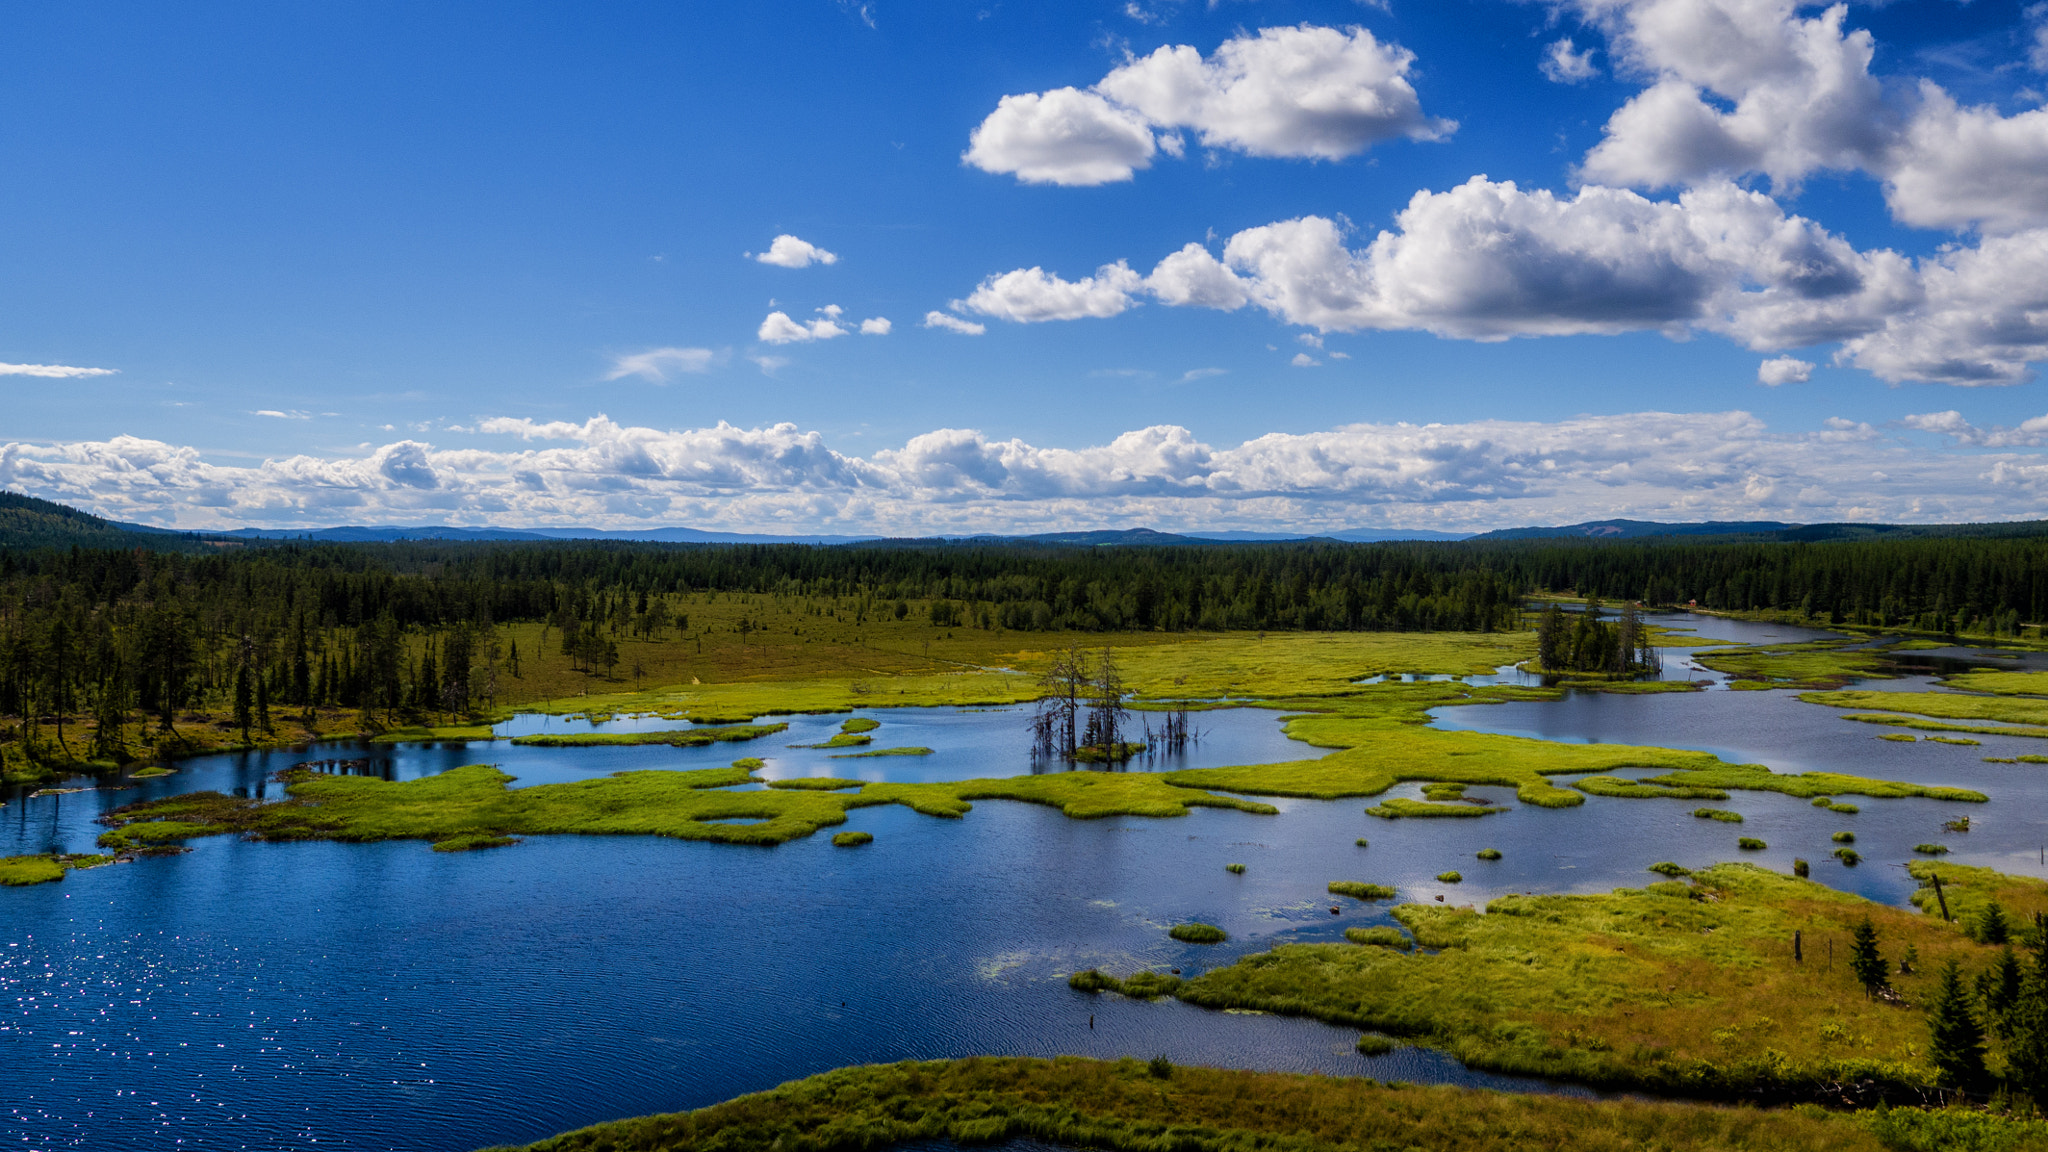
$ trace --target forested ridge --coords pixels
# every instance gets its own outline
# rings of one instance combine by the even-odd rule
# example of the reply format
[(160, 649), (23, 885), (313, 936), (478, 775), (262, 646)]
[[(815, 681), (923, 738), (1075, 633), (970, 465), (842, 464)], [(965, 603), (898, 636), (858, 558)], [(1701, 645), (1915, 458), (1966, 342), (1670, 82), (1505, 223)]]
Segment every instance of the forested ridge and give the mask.
[[(1817, 621), (1942, 633), (2017, 636), (2048, 614), (2048, 540), (1960, 538), (1793, 543), (1687, 539), (1353, 544), (1326, 542), (1094, 548), (1020, 543), (902, 541), (840, 546), (543, 542), (231, 545), (199, 551), (0, 547), (0, 715), (15, 718), (11, 739), (33, 750), (39, 725), (55, 725), (58, 746), (71, 748), (62, 725), (92, 718), (96, 757), (119, 758), (122, 725), (142, 718), (171, 733), (180, 711), (207, 713), (224, 727), (269, 729), (272, 710), (290, 710), (313, 728), (314, 708), (355, 709), (386, 724), (488, 711), (525, 660), (560, 657), (586, 676), (617, 679), (621, 644), (692, 641), (698, 654), (714, 629), (738, 645), (767, 627), (836, 644), (868, 645), (883, 622), (893, 640), (976, 632), (1487, 631), (1524, 627), (1524, 598), (1541, 593), (1803, 615)], [(512, 625), (524, 626), (528, 649), (521, 654)]]

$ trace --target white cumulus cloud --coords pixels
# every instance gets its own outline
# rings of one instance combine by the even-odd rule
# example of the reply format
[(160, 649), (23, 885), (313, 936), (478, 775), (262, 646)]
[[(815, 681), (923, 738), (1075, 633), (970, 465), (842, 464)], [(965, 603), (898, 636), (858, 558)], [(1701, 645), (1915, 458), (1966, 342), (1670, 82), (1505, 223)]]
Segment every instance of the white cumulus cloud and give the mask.
[(958, 317), (947, 313), (934, 310), (926, 314), (922, 326), (929, 329), (934, 328), (954, 332), (958, 334), (977, 336), (984, 334), (986, 330), (985, 325)]
[(1206, 59), (1193, 45), (1165, 45), (1146, 56), (1129, 59), (1086, 91), (1069, 86), (1041, 93), (1005, 96), (971, 136), (964, 161), (986, 171), (1015, 175), (1024, 182), (1082, 186), (1124, 181), (1151, 164), (1159, 150), (1181, 155), (1180, 130), (1191, 130), (1206, 148), (1265, 157), (1341, 159), (1393, 138), (1435, 140), (1455, 132), (1456, 122), (1426, 116), (1410, 79), (1415, 55), (1398, 45), (1381, 43), (1366, 29), (1304, 26), (1268, 28), (1227, 39)]
[(859, 330), (863, 335), (887, 335), (891, 333), (893, 326), (891, 321), (883, 317), (874, 317), (863, 320), (860, 325)]
[(1763, 361), (1758, 368), (1758, 382), (1766, 386), (1777, 387), (1787, 384), (1808, 382), (1816, 365), (1790, 356), (1782, 356)]
[(1972, 424), (1955, 409), (1941, 412), (1905, 416), (1899, 423), (1907, 428), (1945, 435), (1957, 446), (2001, 448), (2018, 447), (2038, 447), (2048, 442), (2048, 415), (2028, 419), (2013, 427), (1995, 425), (1983, 427)]
[(957, 301), (953, 307), (1012, 322), (1031, 322), (1114, 317), (1133, 305), (1133, 294), (1142, 286), (1142, 279), (1123, 262), (1102, 266), (1095, 275), (1069, 282), (1038, 267), (1015, 270), (986, 278), (964, 301)]
[(1546, 46), (1539, 68), (1544, 77), (1552, 82), (1564, 84), (1579, 84), (1599, 74), (1592, 62), (1594, 49), (1577, 50), (1573, 40), (1566, 36)]
[(780, 234), (774, 238), (768, 250), (750, 257), (758, 262), (788, 268), (803, 268), (815, 263), (828, 265), (836, 263), (840, 257), (833, 253), (790, 234)]
[(807, 322), (799, 322), (780, 310), (770, 312), (757, 329), (757, 339), (765, 343), (780, 344), (826, 340), (849, 334), (846, 328), (837, 323), (836, 317), (842, 311), (836, 306), (827, 306), (822, 316)]

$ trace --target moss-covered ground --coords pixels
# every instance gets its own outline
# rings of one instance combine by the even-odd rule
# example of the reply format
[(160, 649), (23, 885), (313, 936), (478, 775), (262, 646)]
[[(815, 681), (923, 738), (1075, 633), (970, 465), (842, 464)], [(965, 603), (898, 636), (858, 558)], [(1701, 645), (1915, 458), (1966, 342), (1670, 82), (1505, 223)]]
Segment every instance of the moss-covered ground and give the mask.
[(80, 855), (25, 855), (0, 858), (0, 886), (26, 886), (62, 880), (68, 871), (92, 868), (114, 863), (117, 858), (111, 855), (84, 854)]
[(1817, 689), (1839, 688), (1854, 679), (1894, 679), (1888, 647), (1867, 647), (1860, 638), (1713, 650), (1693, 653), (1693, 660), (1705, 667), (1728, 675), (1735, 689), (1765, 689), (1788, 688)]
[(1965, 1111), (1840, 1114), (1814, 1109), (1763, 1109), (1624, 1099), (1599, 1100), (1380, 1083), (1371, 1080), (1174, 1066), (1164, 1061), (995, 1058), (845, 1068), (696, 1111), (609, 1122), (529, 1145), (529, 1152), (875, 1152), (896, 1145), (947, 1142), (977, 1148), (1020, 1139), (1107, 1152), (1679, 1152), (1871, 1152), (1948, 1149), (1976, 1152), (2035, 1152), (2048, 1147), (2048, 1125)]
[[(1680, 1094), (1798, 1099), (1827, 1099), (1830, 1084), (1865, 1080), (1904, 1097), (1931, 1085), (1924, 1006), (1943, 961), (1955, 957), (1971, 976), (1991, 963), (1996, 950), (1972, 943), (1958, 925), (1748, 865), (1724, 863), (1676, 880), (1600, 895), (1503, 896), (1485, 909), (1408, 904), (1392, 911), (1424, 950), (1413, 955), (1343, 944), (1287, 944), (1184, 981), (1176, 995), (1196, 1005), (1298, 1014), (1440, 1045), (1475, 1067)], [(1961, 919), (1992, 897), (2017, 917), (2048, 907), (2048, 884), (1922, 860), (1915, 875), (1941, 870), (1951, 910)], [(1850, 929), (1866, 915), (1877, 925), (1882, 952), (1895, 960), (1910, 946), (1918, 955), (1915, 972), (1892, 979), (1904, 1003), (1867, 998), (1847, 963)], [(1794, 932), (1802, 933), (1804, 962), (1793, 960)]]

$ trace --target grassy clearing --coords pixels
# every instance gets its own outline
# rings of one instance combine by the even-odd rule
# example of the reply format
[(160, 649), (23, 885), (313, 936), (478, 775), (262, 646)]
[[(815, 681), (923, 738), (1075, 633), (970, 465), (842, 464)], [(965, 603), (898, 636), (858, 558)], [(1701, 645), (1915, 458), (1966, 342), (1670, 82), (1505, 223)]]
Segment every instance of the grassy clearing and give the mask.
[[(1866, 914), (1876, 923), (1884, 955), (1896, 958), (1910, 944), (1921, 958), (1915, 972), (1893, 979), (1909, 1006), (1927, 1002), (1941, 964), (1953, 956), (1972, 974), (1989, 964), (1995, 951), (1969, 942), (1957, 926), (1749, 865), (1721, 864), (1676, 881), (1601, 895), (1506, 896), (1489, 903), (1485, 914), (1439, 905), (1400, 905), (1392, 913), (1432, 954), (1398, 955), (1384, 949), (1293, 943), (1198, 976), (1181, 989), (1180, 998), (1205, 1006), (1299, 1014), (1442, 1045), (1473, 1067), (1682, 1094), (1820, 1098), (1829, 1084), (1867, 1079), (1903, 1095), (1931, 1084), (1923, 1011), (1866, 998), (1846, 962), (1850, 928)], [(2048, 906), (2048, 887), (2037, 881), (1960, 869), (1950, 896), (1970, 884), (1993, 892), (2016, 915)], [(1791, 959), (1793, 932), (1804, 933), (1805, 963)], [(1946, 879), (1954, 866), (1921, 860), (1914, 871), (1939, 868)]]
[(679, 747), (699, 747), (721, 742), (745, 742), (788, 730), (786, 722), (761, 725), (746, 725), (619, 733), (592, 732), (535, 734), (513, 738), (514, 745), (544, 747), (579, 747), (663, 745)]
[(1219, 927), (1204, 923), (1193, 922), (1176, 925), (1169, 930), (1169, 937), (1183, 942), (1202, 944), (1216, 944), (1227, 940), (1227, 933)]
[[(693, 1112), (618, 1121), (563, 1134), (530, 1146), (532, 1152), (845, 1152), (941, 1140), (977, 1148), (1022, 1139), (1109, 1152), (1309, 1152), (1412, 1150), (1416, 1152), (1635, 1152), (1858, 1152), (1946, 1147), (1987, 1152), (2032, 1152), (2048, 1145), (2047, 1126), (1965, 1113), (1950, 1115), (1899, 1110), (1863, 1118), (1811, 1110), (1765, 1110), (1624, 1099), (1597, 1101), (1441, 1087), (1382, 1084), (1370, 1080), (1169, 1066), (1164, 1077), (1136, 1058), (1113, 1062), (984, 1057), (951, 1062), (905, 1063), (843, 1069)], [(1964, 1127), (1987, 1130), (1979, 1139), (1963, 1142)]]

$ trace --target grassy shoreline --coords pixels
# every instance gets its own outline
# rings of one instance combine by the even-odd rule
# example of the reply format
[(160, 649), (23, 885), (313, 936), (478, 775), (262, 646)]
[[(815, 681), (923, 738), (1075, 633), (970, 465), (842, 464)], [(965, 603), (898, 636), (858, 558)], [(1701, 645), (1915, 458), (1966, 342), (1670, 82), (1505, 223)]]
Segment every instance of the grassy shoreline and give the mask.
[(874, 1152), (899, 1144), (942, 1140), (972, 1146), (1027, 1139), (1106, 1152), (1634, 1152), (1874, 1152), (1947, 1148), (2032, 1152), (2048, 1147), (2048, 1125), (1962, 1111), (1841, 1114), (1809, 1108), (1768, 1110), (1634, 1099), (1593, 1100), (1382, 1083), (1373, 1080), (1176, 1066), (1163, 1061), (979, 1057), (840, 1069), (690, 1112), (615, 1121), (561, 1134), (524, 1147), (530, 1152)]

